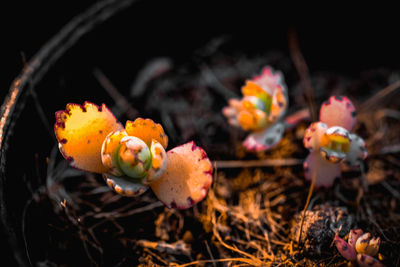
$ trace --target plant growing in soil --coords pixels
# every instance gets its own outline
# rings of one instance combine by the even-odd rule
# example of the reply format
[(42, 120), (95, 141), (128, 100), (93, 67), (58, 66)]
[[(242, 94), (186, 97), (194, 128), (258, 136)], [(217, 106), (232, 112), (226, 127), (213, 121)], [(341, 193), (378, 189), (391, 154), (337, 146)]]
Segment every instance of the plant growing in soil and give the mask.
[(355, 108), (351, 101), (345, 96), (332, 96), (322, 104), (319, 117), (320, 121), (312, 123), (306, 130), (303, 141), (305, 148), (309, 149), (310, 153), (307, 157), (304, 163), (304, 171), (306, 180), (312, 181), (314, 175), (316, 176), (315, 187), (331, 187), (336, 177), (340, 177), (343, 164), (353, 168), (359, 168), (362, 164), (363, 160), (367, 157), (368, 153), (366, 149), (364, 140), (356, 134), (351, 133), (356, 123), (356, 113)]
[(231, 125), (238, 127), (251, 132), (242, 144), (250, 151), (264, 151), (269, 149), (276, 145), (281, 139), (285, 130), (285, 124), (282, 118), (285, 113), (288, 103), (287, 87), (284, 82), (283, 74), (279, 71), (275, 71), (269, 65), (262, 70), (261, 75), (253, 77), (253, 79), (247, 81), (241, 90), (243, 95), (243, 99), (229, 99), (229, 106), (223, 108), (223, 113)]
[(100, 106), (86, 101), (83, 105), (68, 103), (65, 110), (56, 112), (55, 134), (59, 143), (59, 148), (64, 158), (68, 160), (73, 167), (90, 172), (101, 173), (109, 187), (119, 194), (126, 196), (138, 196), (151, 187), (158, 199), (169, 208), (187, 209), (205, 197), (212, 182), (212, 165), (205, 151), (191, 142), (178, 146), (166, 152), (168, 140), (162, 126), (149, 119), (138, 118), (134, 121), (127, 121), (125, 127), (120, 124), (104, 103)]
[(334, 240), (337, 248), (339, 252), (342, 256), (348, 260), (353, 263), (357, 263), (360, 267), (368, 266), (379, 267), (384, 265), (373, 257), (378, 254), (380, 243), (380, 237), (372, 238), (371, 233), (365, 233), (360, 229), (352, 229), (349, 233), (347, 242), (341, 238), (337, 234)]

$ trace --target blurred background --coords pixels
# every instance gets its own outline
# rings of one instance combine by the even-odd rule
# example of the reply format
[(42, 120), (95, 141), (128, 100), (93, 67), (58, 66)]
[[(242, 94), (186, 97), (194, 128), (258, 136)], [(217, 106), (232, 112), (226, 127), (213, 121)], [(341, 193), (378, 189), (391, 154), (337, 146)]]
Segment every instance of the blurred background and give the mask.
[[(335, 5), (328, 6), (296, 5), (269, 1), (261, 5), (258, 1), (232, 3), (228, 1), (166, 1), (146, 0), (135, 7), (141, 10), (136, 20), (142, 30), (130, 31), (130, 24), (119, 33), (131, 35), (139, 40), (147, 40), (144, 49), (161, 46), (167, 54), (171, 47), (165, 46), (171, 38), (180, 38), (187, 48), (182, 48), (182, 54), (189, 53), (206, 41), (206, 35), (241, 33), (244, 42), (251, 42), (258, 49), (258, 39), (273, 35), (269, 49), (275, 48), (287, 52), (287, 34), (290, 27), (294, 28), (297, 33), (302, 51), (310, 70), (330, 70), (353, 74), (372, 67), (399, 67), (399, 53), (400, 41), (398, 37), (399, 23), (392, 14), (390, 6), (354, 7)], [(64, 25), (76, 15), (98, 1), (90, 0), (82, 2), (60, 1), (24, 1), (18, 0), (10, 2), (0, 9), (1, 48), (0, 63), (2, 73), (0, 77), (0, 99), (3, 99), (12, 81), (21, 71), (24, 60), (28, 60)], [(187, 28), (185, 36), (171, 36), (171, 28)], [(156, 25), (160, 30), (155, 33), (145, 31), (151, 25)]]

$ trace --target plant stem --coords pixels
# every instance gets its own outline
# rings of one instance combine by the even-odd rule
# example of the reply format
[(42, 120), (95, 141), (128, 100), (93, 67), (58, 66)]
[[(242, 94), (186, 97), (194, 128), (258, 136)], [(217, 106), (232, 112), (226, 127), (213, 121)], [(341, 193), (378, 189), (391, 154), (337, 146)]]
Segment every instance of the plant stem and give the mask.
[(305, 206), (304, 207), (301, 220), (300, 231), (298, 241), (298, 243), (300, 243), (302, 231), (303, 226), (305, 217), (305, 214), (310, 202), (311, 197), (313, 192), (314, 187), (317, 175), (317, 169), (314, 169), (314, 171), (311, 184), (309, 190)]

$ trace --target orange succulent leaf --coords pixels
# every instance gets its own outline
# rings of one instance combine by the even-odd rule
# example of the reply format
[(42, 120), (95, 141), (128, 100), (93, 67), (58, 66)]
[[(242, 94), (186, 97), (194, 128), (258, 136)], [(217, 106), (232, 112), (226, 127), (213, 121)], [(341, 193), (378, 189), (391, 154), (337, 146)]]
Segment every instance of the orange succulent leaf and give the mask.
[(242, 90), (242, 94), (246, 96), (258, 96), (262, 94), (266, 94), (265, 90), (261, 88), (258, 84), (252, 81), (248, 80), (245, 85), (246, 86), (243, 86), (241, 90)]
[(150, 147), (153, 139), (157, 141), (165, 148), (167, 147), (168, 143), (168, 137), (165, 133), (163, 127), (159, 124), (150, 119), (137, 118), (134, 122), (127, 120), (125, 127), (126, 132), (130, 136), (134, 136), (142, 140), (146, 143), (148, 147)]
[(168, 163), (165, 171), (162, 177), (150, 184), (150, 186), (159, 200), (165, 204), (169, 208), (187, 209), (203, 199), (207, 194), (209, 187), (211, 186), (213, 169), (212, 165), (205, 151), (201, 148), (196, 146), (194, 142), (188, 142), (167, 152), (167, 157)]
[(114, 116), (104, 103), (100, 106), (86, 101), (82, 105), (73, 103), (67, 104), (66, 109), (62, 111), (57, 111), (55, 115), (56, 119), (54, 129), (56, 137), (59, 143), (59, 147), (62, 154), (71, 164), (71, 166), (87, 171), (98, 173), (102, 173), (108, 170), (102, 163), (101, 156), (101, 150), (103, 141), (110, 132), (123, 129), (122, 125), (118, 122)]

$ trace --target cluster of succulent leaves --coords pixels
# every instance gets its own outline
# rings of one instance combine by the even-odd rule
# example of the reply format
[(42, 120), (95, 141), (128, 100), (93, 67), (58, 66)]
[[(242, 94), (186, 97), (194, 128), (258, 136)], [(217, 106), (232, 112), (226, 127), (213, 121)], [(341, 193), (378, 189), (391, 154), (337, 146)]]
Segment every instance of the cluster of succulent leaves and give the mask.
[(370, 233), (365, 233), (360, 229), (352, 229), (349, 233), (347, 242), (345, 241), (337, 235), (336, 235), (334, 240), (337, 248), (340, 254), (345, 258), (351, 262), (357, 262), (358, 265), (362, 267), (367, 266), (380, 267), (384, 265), (381, 262), (375, 258), (374, 258), (378, 253), (380, 245), (380, 237), (373, 238)]
[[(363, 139), (352, 132), (356, 123), (356, 113), (355, 108), (351, 101), (345, 96), (332, 96), (322, 104), (320, 112), (319, 121), (312, 123), (305, 132), (304, 139), (304, 146), (311, 151), (304, 163), (305, 178), (311, 181), (314, 174), (316, 176), (315, 187), (331, 187), (336, 177), (340, 177), (342, 164), (352, 167), (359, 167), (368, 154)], [(243, 99), (230, 99), (229, 105), (223, 109), (223, 113), (227, 118), (230, 124), (252, 133), (244, 140), (243, 145), (250, 151), (265, 151), (279, 143), (284, 133), (286, 125), (284, 116), (288, 103), (287, 89), (281, 72), (275, 71), (270, 67), (266, 67), (259, 76), (247, 81), (242, 88)]]
[(260, 76), (255, 76), (252, 80), (248, 80), (242, 88), (243, 99), (229, 99), (229, 105), (223, 109), (223, 113), (227, 118), (229, 123), (234, 126), (240, 127), (244, 130), (251, 132), (243, 143), (247, 150), (252, 151), (265, 151), (275, 146), (281, 139), (284, 133), (285, 124), (282, 119), (286, 111), (288, 103), (288, 97), (287, 88), (284, 82), (282, 73), (274, 70), (269, 66), (264, 68)]
[[(322, 104), (318, 122), (314, 122), (306, 129), (303, 141), (305, 148), (309, 149), (310, 153), (304, 162), (304, 175), (306, 180), (310, 181), (314, 180), (315, 187), (331, 187), (336, 179), (340, 177), (343, 167), (359, 169), (368, 154), (364, 140), (359, 136), (352, 132), (356, 123), (356, 111), (352, 102), (346, 96), (332, 96)], [(227, 117), (229, 124), (251, 132), (243, 144), (249, 151), (265, 151), (276, 145), (282, 137), (286, 125), (283, 117), (288, 103), (287, 90), (280, 72), (273, 71), (271, 67), (266, 67), (261, 74), (248, 81), (242, 88), (243, 99), (231, 99), (228, 106), (223, 109), (223, 114)], [(355, 237), (355, 232), (360, 233), (361, 230), (352, 230), (349, 239), (355, 241), (348, 246), (343, 245), (343, 240), (336, 236), (335, 240), (340, 253), (347, 259), (357, 263), (361, 266), (381, 266), (381, 263), (372, 257), (378, 252), (380, 239), (370, 239), (370, 234), (357, 235), (358, 242)], [(351, 252), (351, 257), (346, 255)], [(372, 251), (367, 249), (373, 247)]]
[[(206, 196), (212, 182), (212, 164), (204, 150), (190, 142), (166, 151), (168, 144), (168, 138), (161, 125), (150, 119), (138, 118), (134, 121), (127, 121), (124, 128), (105, 105), (98, 106), (87, 101), (83, 105), (75, 104), (68, 104), (65, 110), (56, 112), (55, 132), (61, 153), (75, 168), (102, 174), (107, 184), (117, 193), (126, 196), (138, 196), (150, 187), (161, 202), (170, 208), (186, 209), (200, 201)], [(316, 187), (330, 187), (336, 178), (341, 176), (342, 167), (359, 168), (368, 154), (363, 139), (352, 132), (356, 123), (356, 111), (351, 101), (346, 96), (332, 96), (322, 104), (318, 122), (313, 122), (305, 132), (303, 143), (310, 152), (304, 163), (304, 173), (306, 180), (314, 180)], [(280, 142), (287, 126), (284, 117), (288, 104), (288, 94), (282, 73), (268, 66), (263, 69), (261, 74), (246, 82), (242, 89), (242, 99), (229, 99), (229, 105), (222, 110), (229, 123), (250, 133), (243, 142), (243, 146), (250, 151), (264, 151), (270, 149)], [(371, 262), (377, 267), (380, 263), (372, 257), (379, 251), (379, 241), (375, 253), (361, 249), (367, 234), (355, 236), (360, 230), (355, 230), (350, 233), (348, 243), (336, 236), (335, 241), (339, 252), (347, 259), (363, 266), (365, 262)]]
[(127, 121), (124, 128), (105, 105), (99, 106), (86, 101), (83, 105), (73, 104), (68, 104), (65, 110), (56, 112), (55, 133), (59, 143), (59, 148), (63, 156), (69, 161), (71, 166), (86, 171), (102, 174), (107, 184), (119, 194), (126, 196), (138, 196), (151, 187), (155, 194), (167, 207), (185, 209), (190, 207), (204, 198), (212, 182), (212, 175), (213, 167), (205, 151), (191, 142), (178, 146), (166, 152), (168, 139), (161, 125), (149, 119), (138, 118), (134, 121)]
[(315, 174), (315, 187), (331, 187), (335, 179), (340, 177), (343, 165), (352, 168), (359, 168), (363, 161), (368, 155), (363, 139), (352, 132), (356, 123), (356, 113), (355, 108), (351, 101), (345, 96), (332, 96), (322, 104), (320, 111), (319, 121), (311, 124), (305, 133), (303, 141), (305, 148), (309, 149), (310, 153), (304, 163), (304, 170), (305, 178), (311, 181)]

